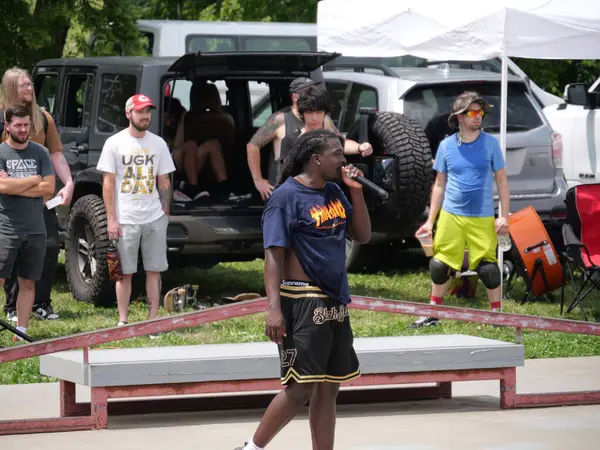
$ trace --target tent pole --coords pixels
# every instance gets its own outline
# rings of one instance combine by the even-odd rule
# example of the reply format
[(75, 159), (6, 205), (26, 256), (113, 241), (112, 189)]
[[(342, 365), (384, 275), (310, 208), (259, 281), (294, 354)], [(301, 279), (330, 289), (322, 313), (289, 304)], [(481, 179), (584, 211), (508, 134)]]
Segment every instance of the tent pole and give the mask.
[[(506, 162), (506, 144), (507, 122), (507, 95), (508, 59), (505, 48), (503, 48), (502, 53), (501, 80), (501, 94), (500, 117), (500, 142), (503, 158)], [(501, 298), (501, 303), (503, 300), (503, 252), (498, 247), (498, 262), (501, 273), (501, 282), (500, 286)], [(499, 201), (499, 218), (502, 214), (502, 206)], [(502, 303), (501, 305), (501, 311), (502, 309)]]

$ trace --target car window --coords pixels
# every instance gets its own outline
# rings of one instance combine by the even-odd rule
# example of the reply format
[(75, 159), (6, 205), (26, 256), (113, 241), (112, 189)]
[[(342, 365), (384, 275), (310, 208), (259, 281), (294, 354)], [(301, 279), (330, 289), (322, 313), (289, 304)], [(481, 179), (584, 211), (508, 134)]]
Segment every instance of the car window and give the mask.
[[(484, 129), (491, 132), (498, 132), (500, 128), (500, 83), (484, 83), (464, 84), (458, 83), (418, 87), (407, 93), (404, 99), (404, 113), (419, 123), (424, 130), (431, 120), (438, 120), (440, 116), (447, 115), (451, 112), (452, 106), (457, 96), (466, 90), (479, 92), (494, 108), (484, 117), (483, 124)], [(510, 83), (508, 87), (507, 108), (507, 131), (527, 131), (541, 126), (543, 122), (538, 111), (535, 107), (527, 93), (523, 83)]]
[(340, 120), (346, 108), (348, 88), (349, 84), (350, 83), (338, 81), (326, 81), (326, 87), (330, 98), (332, 111), (331, 109), (330, 117), (338, 129), (340, 129)]
[[(191, 102), (190, 95), (192, 84), (189, 80), (177, 78), (179, 79), (170, 80), (167, 85), (165, 93), (170, 97), (171, 93), (174, 97), (178, 99), (181, 104), (186, 110), (190, 109)], [(227, 93), (228, 89), (224, 81), (218, 80), (210, 84), (216, 84), (220, 97), (222, 105), (228, 105)]]
[(99, 132), (114, 133), (128, 127), (129, 123), (127, 118), (124, 113), (124, 109), (127, 99), (137, 93), (137, 78), (135, 75), (106, 73), (102, 75), (101, 84), (101, 91), (99, 103), (99, 107), (96, 127)]
[(58, 78), (57, 74), (46, 73), (44, 74), (36, 75), (34, 83), (36, 92), (37, 103), (52, 115), (54, 114), (55, 108), (55, 103), (58, 87)]
[(260, 128), (273, 113), (272, 107), (270, 99), (270, 95), (266, 94), (253, 108), (253, 127)]
[(373, 108), (378, 108), (378, 103), (377, 92), (375, 88), (363, 84), (355, 83), (352, 86), (343, 123), (341, 124), (340, 131), (346, 134), (360, 116), (360, 108), (366, 107)]
[(66, 78), (66, 90), (65, 107), (61, 123), (64, 126), (70, 128), (81, 128), (88, 127), (90, 123), (91, 110), (93, 91), (93, 76), (90, 74), (81, 74), (68, 74)]
[(307, 38), (297, 37), (250, 37), (242, 40), (242, 46), (244, 51), (311, 51), (312, 49), (310, 44)]
[(206, 52), (225, 52), (236, 51), (238, 50), (236, 40), (233, 38), (227, 37), (211, 36), (191, 35), (187, 37), (187, 53)]

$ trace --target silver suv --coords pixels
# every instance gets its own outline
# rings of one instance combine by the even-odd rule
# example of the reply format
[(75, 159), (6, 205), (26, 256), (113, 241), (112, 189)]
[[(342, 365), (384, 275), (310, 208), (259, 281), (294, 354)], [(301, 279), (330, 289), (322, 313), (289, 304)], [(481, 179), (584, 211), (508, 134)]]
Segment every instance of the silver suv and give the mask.
[[(484, 131), (499, 136), (500, 116), (500, 75), (486, 71), (452, 69), (444, 70), (421, 68), (400, 68), (393, 70), (397, 77), (334, 70), (324, 72), (327, 88), (335, 107), (331, 117), (342, 132), (348, 132), (359, 118), (359, 108), (372, 107), (382, 111), (400, 112), (413, 119), (424, 129), (429, 140), (434, 157), (439, 143), (446, 135), (455, 132), (448, 128), (446, 120), (456, 96), (465, 90), (477, 90), (495, 107), (483, 120)], [(506, 165), (511, 196), (511, 211), (516, 211), (531, 204), (543, 219), (562, 216), (567, 186), (563, 172), (561, 136), (553, 132), (549, 123), (528, 90), (524, 80), (510, 75), (508, 89)]]
[[(325, 65), (324, 78), (333, 105), (331, 118), (341, 131), (356, 137), (357, 125), (360, 121), (362, 108), (374, 108), (380, 111), (400, 113), (416, 122), (425, 133), (433, 159), (441, 139), (455, 131), (447, 126), (447, 118), (456, 96), (466, 90), (477, 90), (495, 107), (483, 120), (484, 130), (499, 137), (500, 113), (500, 74), (484, 70), (442, 68), (393, 68), (382, 66), (359, 67), (354, 64), (337, 66), (335, 60)], [(510, 74), (508, 83), (507, 142), (506, 165), (511, 196), (511, 211), (515, 212), (530, 204), (536, 209), (552, 236), (556, 231), (555, 223), (565, 217), (565, 198), (567, 187), (562, 164), (562, 145), (561, 136), (553, 131), (524, 79)], [(373, 241), (377, 244), (395, 242), (400, 239), (411, 243), (411, 232), (426, 218), (426, 205), (413, 225), (405, 229), (402, 236), (387, 232), (379, 233)], [(363, 262), (358, 254), (364, 250), (350, 244), (348, 255), (350, 266)], [(254, 116), (258, 121), (267, 115), (262, 103), (254, 107)], [(415, 170), (415, 184), (423, 183), (423, 190), (428, 187), (417, 172), (425, 170), (421, 167)], [(494, 187), (496, 206), (498, 201), (496, 186)], [(430, 165), (426, 170), (430, 171), (432, 180), (434, 175)]]

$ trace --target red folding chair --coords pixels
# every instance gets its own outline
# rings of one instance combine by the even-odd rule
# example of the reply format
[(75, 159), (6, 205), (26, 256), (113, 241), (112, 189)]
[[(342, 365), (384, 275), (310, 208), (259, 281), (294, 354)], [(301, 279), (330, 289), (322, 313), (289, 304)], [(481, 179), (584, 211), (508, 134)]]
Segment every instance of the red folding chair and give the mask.
[[(571, 303), (567, 310), (567, 314), (577, 306), (579, 306), (583, 320), (587, 320), (584, 307), (584, 300), (592, 292), (600, 286), (600, 184), (585, 184), (570, 188), (566, 195), (567, 215), (567, 222), (563, 227), (562, 231), (565, 248), (563, 255), (564, 262), (563, 277), (569, 276), (568, 282), (572, 285), (574, 293)], [(563, 311), (564, 299), (564, 283), (561, 294), (561, 315)], [(577, 283), (574, 276), (578, 271), (581, 275), (579, 283)]]

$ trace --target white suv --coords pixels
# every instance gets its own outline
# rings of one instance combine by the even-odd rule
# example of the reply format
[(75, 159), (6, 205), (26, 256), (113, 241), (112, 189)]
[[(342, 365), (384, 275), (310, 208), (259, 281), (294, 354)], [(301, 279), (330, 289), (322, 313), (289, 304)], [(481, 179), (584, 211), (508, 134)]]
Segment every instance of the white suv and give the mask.
[(554, 130), (562, 135), (563, 139), (564, 171), (569, 187), (584, 183), (600, 183), (600, 166), (599, 162), (600, 152), (600, 76), (589, 89), (582, 82), (566, 85), (564, 97), (565, 102), (555, 105), (550, 105), (544, 108), (544, 112)]

